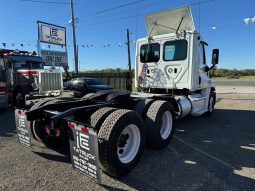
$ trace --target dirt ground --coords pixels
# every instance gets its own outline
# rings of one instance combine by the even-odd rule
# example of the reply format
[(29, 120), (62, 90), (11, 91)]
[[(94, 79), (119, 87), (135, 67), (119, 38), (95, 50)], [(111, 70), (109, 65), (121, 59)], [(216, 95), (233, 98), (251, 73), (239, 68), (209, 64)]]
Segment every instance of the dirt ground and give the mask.
[(13, 108), (0, 113), (0, 190), (85, 190), (194, 190), (232, 190), (238, 190), (251, 191), (255, 190), (255, 91), (255, 87), (229, 87), (225, 86), (217, 88), (217, 100), (216, 109), (213, 115), (209, 118), (203, 117), (188, 117), (181, 120), (177, 121), (175, 135), (168, 147), (162, 150), (152, 150), (146, 149), (137, 167), (129, 174), (125, 177), (120, 179), (115, 179), (110, 177), (102, 172), (102, 183), (101, 185), (73, 170), (68, 156), (60, 153), (66, 148), (60, 148), (57, 152), (46, 148), (42, 145), (33, 146), (32, 150), (25, 148), (19, 144), (15, 132), (14, 115)]

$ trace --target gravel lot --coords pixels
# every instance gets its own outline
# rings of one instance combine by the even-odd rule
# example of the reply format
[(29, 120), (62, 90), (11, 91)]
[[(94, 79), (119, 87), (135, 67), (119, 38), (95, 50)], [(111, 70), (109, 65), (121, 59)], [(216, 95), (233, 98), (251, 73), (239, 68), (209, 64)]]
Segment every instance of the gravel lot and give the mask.
[(219, 87), (217, 98), (217, 103), (215, 112), (212, 117), (208, 118), (202, 117), (188, 117), (177, 122), (175, 135), (172, 141), (168, 147), (162, 150), (152, 150), (146, 149), (137, 167), (126, 177), (119, 179), (113, 179), (102, 172), (102, 184), (99, 185), (90, 179), (73, 170), (68, 156), (62, 154), (66, 148), (59, 148), (58, 152), (46, 148), (42, 145), (35, 145), (32, 150), (22, 147), (18, 142), (15, 132), (14, 113), (12, 109), (0, 113), (0, 190), (109, 190), (209, 190), (245, 190), (243, 191), (255, 190), (255, 92), (255, 87), (225, 87)]

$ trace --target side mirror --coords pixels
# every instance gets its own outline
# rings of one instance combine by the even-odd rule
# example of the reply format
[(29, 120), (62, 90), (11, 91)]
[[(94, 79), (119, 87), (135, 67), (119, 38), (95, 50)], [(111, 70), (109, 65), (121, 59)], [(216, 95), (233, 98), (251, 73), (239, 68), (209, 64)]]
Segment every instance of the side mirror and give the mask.
[(207, 66), (205, 66), (205, 72), (211, 71), (209, 70), (211, 69)]
[(219, 49), (213, 49), (212, 56), (212, 64), (214, 65), (218, 64), (219, 56)]

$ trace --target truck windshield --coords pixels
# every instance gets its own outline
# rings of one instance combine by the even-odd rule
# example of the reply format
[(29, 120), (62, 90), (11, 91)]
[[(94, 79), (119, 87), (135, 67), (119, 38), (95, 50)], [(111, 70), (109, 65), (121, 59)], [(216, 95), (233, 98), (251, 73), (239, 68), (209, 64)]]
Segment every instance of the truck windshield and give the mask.
[(43, 69), (43, 66), (41, 62), (24, 61), (23, 61), (16, 61), (15, 64), (15, 69)]
[(158, 43), (152, 43), (150, 44), (145, 44), (141, 46), (140, 51), (140, 61), (143, 63), (154, 62), (158, 62), (160, 57), (160, 44)]
[(43, 64), (40, 62), (26, 62), (31, 64), (31, 69), (43, 69)]

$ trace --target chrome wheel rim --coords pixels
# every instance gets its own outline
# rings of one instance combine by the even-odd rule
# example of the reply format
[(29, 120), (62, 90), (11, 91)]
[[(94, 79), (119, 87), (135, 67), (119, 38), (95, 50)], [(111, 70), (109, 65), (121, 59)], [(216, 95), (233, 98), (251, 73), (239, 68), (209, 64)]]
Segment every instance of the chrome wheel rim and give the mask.
[(214, 103), (214, 100), (213, 96), (211, 96), (209, 102), (209, 111), (212, 112), (214, 108), (213, 101)]
[(141, 142), (141, 137), (139, 129), (136, 125), (132, 124), (126, 126), (121, 133), (118, 141), (117, 150), (119, 160), (123, 163), (128, 163), (132, 161), (134, 159), (138, 152)]
[(162, 116), (162, 123), (160, 131), (161, 138), (163, 139), (167, 139), (169, 136), (172, 130), (173, 120), (172, 115), (170, 111), (165, 111), (163, 115)]

